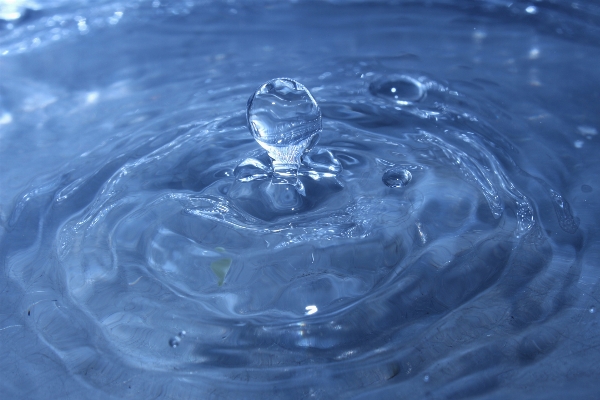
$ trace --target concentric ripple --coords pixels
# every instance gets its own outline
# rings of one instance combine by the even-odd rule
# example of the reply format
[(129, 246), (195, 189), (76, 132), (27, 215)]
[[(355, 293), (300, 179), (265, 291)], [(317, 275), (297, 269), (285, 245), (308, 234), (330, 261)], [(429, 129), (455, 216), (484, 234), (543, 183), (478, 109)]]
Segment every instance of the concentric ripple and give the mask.
[[(531, 280), (548, 261), (547, 247), (537, 221), (534, 201), (512, 179), (505, 154), (490, 147), (477, 133), (448, 128), (443, 131), (371, 129), (362, 128), (361, 120), (395, 118), (403, 110), (375, 108), (361, 110), (361, 117), (350, 120), (327, 118), (320, 145), (305, 158), (326, 170), (329, 162), (338, 174), (302, 176), (308, 203), (296, 212), (272, 213), (260, 193), (271, 181), (235, 173), (241, 166), (251, 164), (268, 176), (266, 153), (247, 140), (244, 126), (236, 125), (237, 116), (185, 130), (154, 150), (144, 144), (130, 148), (130, 154), (143, 152), (101, 179), (98, 174), (56, 187), (46, 220), (56, 220), (57, 236), (49, 245), (44, 269), (61, 277), (69, 304), (61, 307), (64, 319), (86, 319), (85, 327), (94, 327), (94, 339), (64, 342), (46, 331), (66, 329), (60, 319), (37, 320), (44, 337), (74, 372), (83, 363), (81, 345), (88, 346), (84, 358), (107, 362), (116, 353), (127, 366), (158, 373), (168, 371), (192, 384), (209, 378), (223, 388), (233, 379), (248, 379), (261, 391), (282, 373), (296, 390), (303, 390), (310, 372), (341, 375), (327, 390), (343, 381), (351, 390), (365, 384), (365, 371), (388, 379), (401, 373), (410, 375), (433, 366), (434, 354), (418, 357), (403, 346), (440, 336), (448, 340), (461, 329), (456, 323), (464, 318), (483, 318), (465, 310), (486, 308), (485, 319), (477, 329), (490, 329), (510, 305), (503, 293)], [(395, 169), (411, 173), (410, 184), (387, 187), (381, 177)], [(76, 214), (64, 214), (61, 204), (80, 200), (92, 185), (98, 187)], [(522, 321), (510, 329), (523, 330), (530, 322)]]
[[(423, 72), (417, 56), (342, 58), (298, 71), (320, 108), (322, 130), (318, 144), (303, 156), (297, 175), (304, 193), (272, 183), (273, 169), (268, 153), (250, 138), (244, 111), (247, 97), (272, 72), (267, 64), (227, 61), (236, 51), (192, 57), (194, 67), (185, 67), (181, 57), (205, 31), (196, 31), (171, 55), (130, 70), (124, 58), (111, 83), (73, 93), (35, 85), (38, 97), (8, 90), (1, 110), (22, 124), (14, 102), (62, 135), (93, 137), (67, 156), (63, 166), (35, 179), (9, 209), (0, 208), (0, 258), (6, 278), (2, 288), (10, 311), (0, 328), (11, 339), (1, 354), (12, 360), (24, 348), (21, 327), (32, 344), (28, 367), (42, 358), (56, 367), (62, 379), (49, 392), (91, 398), (465, 398), (512, 386), (512, 380), (551, 369), (541, 364), (552, 358), (555, 367), (568, 329), (565, 308), (583, 296), (575, 290), (588, 240), (565, 189), (539, 170), (523, 151), (533, 146), (520, 139), (523, 115), (506, 116), (511, 110), (482, 87), (509, 90), (461, 71), (467, 78), (444, 81)], [(196, 29), (194, 7), (179, 14), (162, 2), (140, 2), (140, 13), (147, 16), (160, 12), (182, 16), (166, 27), (178, 35), (157, 30), (166, 50), (186, 33), (185, 22)], [(88, 15), (125, 13), (102, 34), (121, 38), (139, 9), (109, 3)], [(53, 19), (42, 8), (29, 29), (47, 41)], [(221, 3), (210, 19), (241, 17), (253, 8)], [(13, 27), (19, 39), (0, 43), (10, 58), (29, 30), (19, 18)], [(79, 13), (71, 13), (65, 28), (84, 36), (75, 26)], [(577, 191), (592, 196), (596, 187), (577, 181)], [(88, 18), (92, 35), (105, 24)], [(575, 339), (561, 352), (582, 351)], [(583, 312), (592, 315), (599, 305), (590, 303)], [(168, 74), (180, 67), (184, 70), (175, 80)], [(308, 2), (306, 7), (334, 7)], [(269, 54), (268, 46), (252, 50)], [(211, 68), (197, 72), (204, 61)]]

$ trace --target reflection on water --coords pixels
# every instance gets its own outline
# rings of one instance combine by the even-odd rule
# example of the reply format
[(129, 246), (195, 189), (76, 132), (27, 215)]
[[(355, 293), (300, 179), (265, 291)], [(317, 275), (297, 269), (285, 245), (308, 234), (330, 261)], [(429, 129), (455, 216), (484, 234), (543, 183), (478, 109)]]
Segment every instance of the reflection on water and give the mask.
[[(8, 398), (189, 398), (304, 398), (395, 398), (540, 397), (590, 396), (598, 391), (597, 261), (600, 253), (595, 226), (600, 210), (595, 194), (598, 171), (597, 69), (600, 12), (591, 5), (508, 3), (364, 4), (147, 1), (123, 2), (1, 2), (0, 72), (4, 78), (0, 84), (0, 258), (3, 271), (0, 326), (2, 383), (0, 392)], [(323, 123), (319, 142), (302, 143), (311, 150), (297, 160), (297, 182), (277, 184), (271, 157), (248, 135), (247, 100), (260, 84), (278, 76), (290, 76), (306, 85), (319, 105)], [(319, 129), (311, 116), (303, 126)]]

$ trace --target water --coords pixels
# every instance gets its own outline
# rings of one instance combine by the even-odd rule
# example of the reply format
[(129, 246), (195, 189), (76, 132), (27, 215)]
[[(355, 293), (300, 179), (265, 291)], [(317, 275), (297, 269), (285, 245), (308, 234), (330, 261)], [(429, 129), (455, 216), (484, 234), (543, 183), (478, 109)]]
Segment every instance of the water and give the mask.
[(403, 187), (409, 184), (412, 179), (412, 175), (409, 170), (402, 168), (391, 168), (384, 173), (382, 177), (383, 183), (390, 187)]
[[(302, 196), (307, 195), (304, 186), (298, 178), (298, 170), (302, 161), (302, 157), (311, 150), (318, 141), (322, 125), (320, 108), (308, 90), (300, 83), (288, 78), (276, 78), (262, 85), (248, 100), (247, 119), (251, 134), (260, 146), (264, 148), (269, 156), (272, 171), (271, 182), (274, 186), (267, 187), (270, 204), (278, 204), (278, 209), (282, 210), (287, 209), (296, 210), (301, 202), (295, 192)], [(265, 169), (259, 173), (260, 177), (269, 170)], [(265, 164), (250, 162), (254, 165), (259, 166)], [(241, 181), (247, 181), (248, 177), (244, 176)], [(291, 187), (281, 187), (282, 183)], [(241, 165), (249, 164), (243, 161)]]
[[(598, 200), (598, 128), (600, 11), (594, 4), (545, 2), (300, 2), (66, 1), (1, 3), (0, 14), (0, 258), (2, 266), (0, 332), (0, 393), (7, 398), (398, 398), (595, 398), (599, 393), (598, 277), (600, 204)], [(296, 98), (310, 110), (291, 158), (298, 167), (290, 177), (278, 175), (267, 149), (249, 135), (247, 102), (260, 85), (282, 75), (301, 83), (313, 96)]]
[(322, 128), (321, 112), (316, 102), (308, 90), (301, 84), (293, 80), (284, 78), (277, 78), (262, 85), (248, 101), (247, 118), (253, 136), (262, 147), (267, 151), (273, 162), (274, 173), (278, 173), (278, 165), (290, 166), (297, 169), (301, 161), (301, 156), (312, 149), (317, 141), (318, 135)]

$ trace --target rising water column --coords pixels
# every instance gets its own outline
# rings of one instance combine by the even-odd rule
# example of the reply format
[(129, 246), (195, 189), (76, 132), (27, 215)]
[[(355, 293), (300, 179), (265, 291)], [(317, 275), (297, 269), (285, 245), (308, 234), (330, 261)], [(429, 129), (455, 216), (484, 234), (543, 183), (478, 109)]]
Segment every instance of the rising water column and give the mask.
[(277, 78), (269, 81), (260, 86), (248, 100), (247, 115), (248, 124), (252, 135), (259, 145), (265, 149), (272, 160), (273, 172), (271, 183), (276, 185), (285, 184), (294, 186), (299, 193), (304, 194), (304, 188), (297, 175), (303, 154), (309, 151), (318, 141), (322, 125), (320, 108), (308, 90), (301, 84), (290, 78)]

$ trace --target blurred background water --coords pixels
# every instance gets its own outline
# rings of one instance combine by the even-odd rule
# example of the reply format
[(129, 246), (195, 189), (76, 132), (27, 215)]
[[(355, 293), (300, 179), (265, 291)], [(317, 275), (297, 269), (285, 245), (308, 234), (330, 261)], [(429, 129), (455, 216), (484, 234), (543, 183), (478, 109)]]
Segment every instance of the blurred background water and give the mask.
[[(0, 18), (0, 392), (3, 398), (408, 398), (595, 398), (600, 395), (599, 274), (600, 247), (598, 186), (600, 112), (600, 7), (590, 2), (543, 1), (174, 1), (0, 0)], [(279, 75), (297, 79), (309, 89), (322, 109), (323, 127), (319, 144), (305, 157), (305, 193), (295, 211), (272, 209), (263, 195), (268, 179), (245, 179), (268, 169), (269, 159), (248, 132), (245, 103), (260, 84)]]

